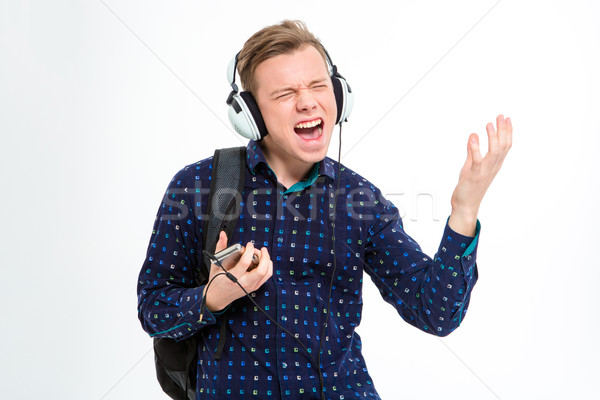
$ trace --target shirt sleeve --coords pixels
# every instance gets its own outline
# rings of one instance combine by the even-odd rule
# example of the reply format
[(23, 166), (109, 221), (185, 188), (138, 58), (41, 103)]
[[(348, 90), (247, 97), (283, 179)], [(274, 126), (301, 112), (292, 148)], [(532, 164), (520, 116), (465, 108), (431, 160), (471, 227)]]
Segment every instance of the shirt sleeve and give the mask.
[(393, 305), (404, 320), (410, 324), (426, 332), (439, 336), (446, 336), (460, 325), (467, 311), (471, 293), (478, 276), (476, 262), (476, 255), (480, 229), (479, 220), (476, 225), (476, 233), (474, 237), (464, 236), (452, 230), (446, 221), (442, 239), (437, 252), (433, 258), (423, 253), (419, 245), (404, 231), (401, 218), (396, 207), (390, 202), (382, 198), (379, 204), (379, 211), (376, 215), (375, 222), (370, 229), (365, 251), (366, 271), (378, 288), (385, 301)]
[(138, 316), (145, 331), (153, 337), (163, 337), (175, 339), (183, 339), (190, 336), (205, 326), (216, 323), (216, 316), (206, 309), (202, 319), (199, 323), (200, 310), (204, 286), (194, 287), (193, 283), (195, 275), (201, 266), (202, 258), (198, 253), (202, 246), (202, 229), (196, 229), (202, 223), (200, 198), (193, 174), (187, 173), (188, 166), (177, 173), (169, 184), (158, 211), (144, 262), (139, 275), (137, 291), (138, 295)]

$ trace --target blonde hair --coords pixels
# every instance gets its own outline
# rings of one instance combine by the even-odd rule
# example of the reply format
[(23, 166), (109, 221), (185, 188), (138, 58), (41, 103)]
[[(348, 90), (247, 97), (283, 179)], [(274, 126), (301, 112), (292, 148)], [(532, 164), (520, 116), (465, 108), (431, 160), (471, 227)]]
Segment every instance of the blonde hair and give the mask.
[(284, 20), (279, 24), (266, 27), (252, 35), (245, 43), (238, 56), (238, 60), (237, 67), (243, 88), (253, 94), (255, 90), (254, 73), (258, 65), (264, 61), (277, 55), (288, 54), (300, 49), (307, 45), (312, 45), (321, 55), (325, 63), (327, 63), (327, 58), (323, 47), (320, 42), (307, 28), (304, 22), (297, 20)]

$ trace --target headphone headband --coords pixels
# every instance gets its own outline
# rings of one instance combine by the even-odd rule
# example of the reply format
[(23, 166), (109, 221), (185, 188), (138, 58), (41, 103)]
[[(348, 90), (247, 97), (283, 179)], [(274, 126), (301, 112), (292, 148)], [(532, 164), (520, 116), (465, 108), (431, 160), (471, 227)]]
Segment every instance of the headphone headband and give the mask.
[(236, 92), (239, 91), (236, 84), (235, 88), (234, 88), (235, 82), (236, 71), (237, 67), (238, 59), (240, 52), (238, 52), (230, 62), (228, 66), (227, 74), (228, 80), (229, 83)]

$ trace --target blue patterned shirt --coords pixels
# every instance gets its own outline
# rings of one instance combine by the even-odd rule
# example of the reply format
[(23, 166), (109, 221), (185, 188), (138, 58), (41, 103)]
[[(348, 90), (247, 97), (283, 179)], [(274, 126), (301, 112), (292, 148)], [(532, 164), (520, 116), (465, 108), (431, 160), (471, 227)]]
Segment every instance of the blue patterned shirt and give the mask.
[[(379, 398), (361, 353), (361, 338), (355, 330), (361, 321), (363, 280), (365, 272), (377, 287), (385, 301), (392, 305), (406, 322), (428, 333), (444, 337), (458, 327), (465, 315), (477, 274), (475, 259), (480, 225), (477, 221), (476, 237), (466, 237), (455, 232), (446, 225), (438, 251), (433, 258), (423, 253), (417, 243), (405, 233), (397, 208), (383, 197), (379, 189), (343, 165), (338, 176), (338, 163), (328, 158), (316, 164), (308, 178), (287, 189), (279, 183), (256, 142), (250, 141), (247, 147), (247, 171), (240, 203), (241, 214), (228, 244), (253, 242), (257, 248), (266, 247), (274, 264), (272, 277), (251, 296), (275, 320), (301, 340), (316, 361), (320, 340), (322, 344), (320, 361), (327, 399)], [(203, 322), (198, 321), (204, 286), (191, 287), (195, 272), (202, 264), (203, 231), (212, 167), (212, 157), (184, 167), (173, 177), (159, 208), (146, 256), (138, 281), (138, 310), (143, 329), (152, 336), (180, 339), (200, 333), (197, 390), (197, 399), (319, 399), (319, 375), (307, 353), (296, 340), (276, 326), (245, 297), (235, 301), (221, 314), (205, 312)], [(226, 339), (222, 358), (217, 362), (214, 357), (219, 338), (219, 325), (222, 318), (226, 319)], [(328, 300), (331, 305), (325, 336), (321, 338)], [(335, 250), (332, 245), (332, 216), (335, 210)], [(336, 266), (330, 300), (329, 288), (336, 256)], [(339, 179), (340, 185), (335, 209), (333, 203)]]

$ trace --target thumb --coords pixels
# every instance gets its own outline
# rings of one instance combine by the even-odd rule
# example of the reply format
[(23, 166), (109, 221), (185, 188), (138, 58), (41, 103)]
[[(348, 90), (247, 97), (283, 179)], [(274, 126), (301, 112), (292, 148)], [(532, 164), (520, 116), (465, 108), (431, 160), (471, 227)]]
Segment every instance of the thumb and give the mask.
[(225, 231), (221, 231), (219, 235), (219, 239), (216, 245), (215, 252), (216, 253), (220, 251), (225, 249), (227, 246), (227, 242), (228, 240)]

